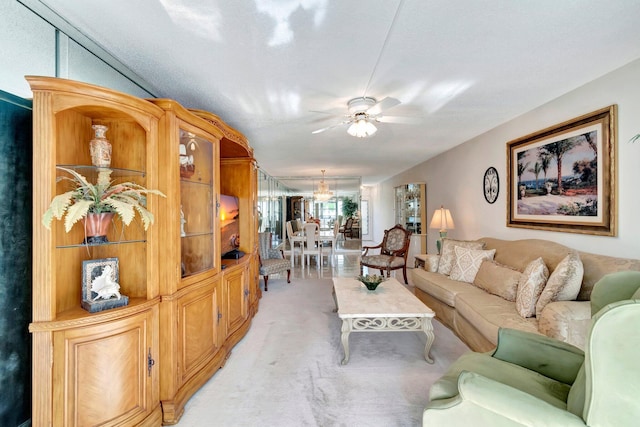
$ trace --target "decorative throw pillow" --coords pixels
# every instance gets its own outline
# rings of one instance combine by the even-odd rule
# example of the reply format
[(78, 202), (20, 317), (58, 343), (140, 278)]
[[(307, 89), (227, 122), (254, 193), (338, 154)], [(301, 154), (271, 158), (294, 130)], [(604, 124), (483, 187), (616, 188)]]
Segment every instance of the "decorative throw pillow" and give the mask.
[(516, 300), (516, 307), (518, 314), (524, 318), (535, 316), (536, 311), (536, 304), (549, 276), (549, 271), (541, 257), (539, 257), (529, 263), (522, 274), (521, 279), (518, 285)]
[(494, 261), (483, 261), (474, 280), (473, 284), (491, 294), (499, 296), (509, 301), (516, 302), (517, 289), (522, 273), (509, 267), (498, 263)]
[(470, 249), (458, 246), (454, 246), (454, 251), (456, 256), (450, 275), (450, 279), (469, 283), (473, 282), (479, 269), (484, 260), (492, 260), (496, 251), (495, 249), (489, 250), (478, 250)]
[(482, 250), (485, 244), (484, 242), (470, 241), (464, 241), (445, 238), (444, 237), (440, 259), (438, 266), (437, 272), (446, 275), (450, 274), (455, 258), (454, 246), (458, 246), (471, 249)]
[(539, 299), (536, 304), (536, 317), (540, 317), (542, 311), (547, 304), (553, 301), (566, 301), (575, 300), (580, 290), (584, 272), (583, 265), (578, 253), (572, 250), (557, 266), (550, 276)]
[(439, 255), (431, 254), (427, 254), (425, 259), (424, 266), (424, 270), (428, 271), (429, 272), (437, 272), (440, 257)]

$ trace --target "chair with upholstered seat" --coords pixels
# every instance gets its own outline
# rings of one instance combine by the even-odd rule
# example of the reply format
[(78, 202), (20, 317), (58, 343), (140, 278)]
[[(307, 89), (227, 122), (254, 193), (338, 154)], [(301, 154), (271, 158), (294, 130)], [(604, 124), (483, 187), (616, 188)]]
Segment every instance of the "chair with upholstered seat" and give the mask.
[(336, 253), (337, 249), (337, 242), (339, 234), (340, 234), (339, 229), (340, 227), (338, 221), (335, 221), (333, 225), (332, 232), (331, 243), (331, 247), (332, 265), (335, 258)]
[(317, 261), (317, 266), (322, 267), (322, 247), (321, 243), (319, 239), (319, 227), (317, 223), (313, 222), (314, 223), (304, 223), (304, 234), (303, 253), (307, 260), (307, 265), (311, 266), (310, 265), (310, 256), (315, 256)]
[[(410, 237), (413, 232), (404, 229), (399, 223), (390, 229), (384, 231), (384, 237), (382, 243), (376, 246), (364, 246), (360, 264), (360, 273), (362, 274), (364, 265), (371, 268), (379, 269), (382, 275), (385, 271), (388, 278), (391, 270), (402, 269), (405, 284), (408, 284), (406, 269), (406, 262), (410, 244)], [(380, 249), (380, 254), (369, 254), (369, 250), (375, 250)]]
[(339, 230), (345, 240), (346, 240), (347, 235), (349, 237), (353, 237), (353, 232), (352, 228), (354, 220), (353, 218), (348, 218), (345, 223)]
[(259, 274), (264, 276), (264, 287), (265, 291), (268, 291), (268, 279), (270, 274), (280, 273), (286, 271), (287, 273), (287, 283), (290, 283), (290, 275), (291, 269), (289, 261), (285, 259), (282, 251), (272, 248), (271, 232), (262, 232), (257, 234), (259, 235), (259, 262), (260, 260)]
[(430, 401), (423, 414), (423, 426), (467, 426), (471, 425), (494, 426), (614, 426), (618, 427), (637, 426), (640, 419), (640, 370), (637, 366), (640, 344), (638, 329), (640, 322), (640, 271), (623, 271), (604, 276), (594, 287), (591, 296), (592, 322), (584, 352), (579, 348), (543, 335), (511, 329), (500, 329), (497, 347), (493, 353), (468, 353), (459, 358), (430, 389)]
[(295, 220), (285, 222), (286, 226), (287, 242), (289, 244), (284, 246), (288, 248), (286, 251), (290, 256), (291, 269), (295, 264), (295, 260), (296, 254), (300, 256), (301, 263), (304, 267), (303, 248), (303, 230), (301, 227), (298, 232), (293, 231), (293, 224), (297, 224)]

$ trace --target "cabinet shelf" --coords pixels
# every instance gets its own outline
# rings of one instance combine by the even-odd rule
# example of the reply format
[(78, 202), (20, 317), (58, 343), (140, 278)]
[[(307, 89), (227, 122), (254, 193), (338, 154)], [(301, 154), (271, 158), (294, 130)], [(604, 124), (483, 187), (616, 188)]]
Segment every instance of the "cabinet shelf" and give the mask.
[(137, 240), (122, 240), (118, 241), (101, 243), (97, 244), (84, 243), (65, 245), (61, 245), (55, 247), (58, 249), (66, 249), (82, 247), (100, 247), (112, 245), (128, 244), (137, 243), (146, 243), (146, 240), (142, 239)]
[(64, 168), (73, 170), (81, 174), (90, 181), (94, 181), (97, 179), (98, 173), (102, 170), (108, 169), (112, 171), (111, 178), (136, 177), (145, 177), (145, 172), (137, 170), (121, 168), (103, 168), (87, 165), (80, 165), (60, 164), (55, 167), (58, 168)]
[(129, 298), (129, 305), (111, 309), (94, 313), (90, 313), (80, 307), (75, 307), (67, 310), (59, 314), (55, 321), (41, 322), (35, 322), (31, 324), (29, 328), (30, 332), (43, 331), (55, 331), (94, 325), (131, 315), (147, 310), (159, 302), (159, 297), (152, 300), (144, 298)]
[(181, 178), (180, 180), (181, 184), (198, 185), (206, 187), (212, 187), (212, 183), (210, 182), (202, 181), (198, 181), (190, 179)]
[(206, 236), (213, 236), (214, 233), (210, 231), (206, 231), (208, 232), (202, 232), (188, 233), (180, 237), (183, 239), (195, 237)]

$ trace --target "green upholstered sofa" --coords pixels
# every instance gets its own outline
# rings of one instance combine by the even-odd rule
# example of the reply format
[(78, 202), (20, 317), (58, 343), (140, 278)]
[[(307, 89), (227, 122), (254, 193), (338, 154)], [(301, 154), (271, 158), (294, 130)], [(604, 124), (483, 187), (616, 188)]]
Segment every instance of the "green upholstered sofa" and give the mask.
[[(584, 348), (587, 333), (591, 318), (590, 297), (594, 284), (606, 274), (626, 270), (640, 270), (640, 260), (619, 258), (577, 251), (583, 264), (584, 272), (581, 288), (575, 301), (556, 301), (546, 305), (540, 316), (525, 318), (519, 315), (513, 302), (487, 292), (472, 284), (454, 280), (440, 273), (429, 271), (429, 261), (425, 265), (425, 269), (415, 268), (411, 270), (411, 281), (416, 296), (435, 311), (437, 319), (457, 334), (474, 351), (489, 351), (497, 345), (499, 328), (510, 328), (545, 335)], [(500, 264), (522, 272), (532, 260), (542, 257), (551, 274), (572, 248), (551, 241), (538, 239), (506, 240), (484, 237), (476, 241), (484, 243), (484, 249), (488, 250), (495, 249), (494, 260)]]
[(500, 329), (497, 349), (490, 353), (467, 353), (452, 364), (447, 372), (430, 388), (430, 401), (423, 415), (423, 426), (571, 426), (637, 426), (640, 421), (640, 372), (637, 368), (637, 359), (640, 352), (640, 271), (627, 271), (607, 275), (598, 282), (592, 292), (591, 307), (594, 314), (584, 350), (542, 335), (510, 329)]

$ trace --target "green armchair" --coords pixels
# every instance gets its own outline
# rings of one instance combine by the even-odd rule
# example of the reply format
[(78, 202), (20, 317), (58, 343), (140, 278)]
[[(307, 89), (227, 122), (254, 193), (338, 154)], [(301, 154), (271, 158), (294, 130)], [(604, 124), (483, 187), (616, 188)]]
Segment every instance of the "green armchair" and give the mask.
[(640, 419), (640, 371), (637, 367), (637, 360), (640, 353), (640, 271), (625, 271), (604, 276), (595, 286), (591, 296), (592, 324), (584, 352), (576, 347), (542, 335), (507, 329), (500, 329), (497, 348), (491, 353), (467, 353), (454, 362), (445, 375), (430, 388), (430, 401), (423, 414), (423, 426), (586, 426), (637, 426)]

